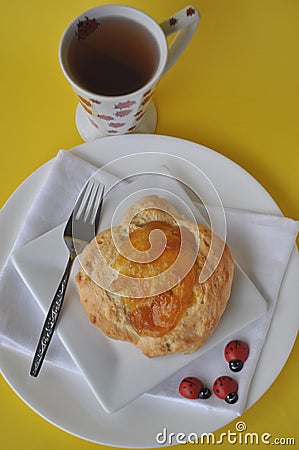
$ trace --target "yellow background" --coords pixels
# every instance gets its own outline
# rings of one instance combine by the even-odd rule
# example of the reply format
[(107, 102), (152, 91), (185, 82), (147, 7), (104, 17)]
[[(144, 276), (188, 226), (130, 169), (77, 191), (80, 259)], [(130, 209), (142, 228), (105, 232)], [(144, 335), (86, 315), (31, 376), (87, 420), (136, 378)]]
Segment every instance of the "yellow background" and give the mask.
[[(227, 156), (250, 172), (270, 193), (286, 216), (299, 220), (299, 178), (298, 174), (299, 160), (299, 60), (298, 56), (299, 32), (299, 0), (194, 0), (193, 4), (200, 10), (202, 17), (198, 30), (187, 50), (174, 67), (161, 82), (154, 97), (159, 117), (157, 133), (185, 138), (205, 145)], [(1, 178), (0, 207), (26, 177), (43, 163), (54, 156), (60, 148), (68, 149), (82, 142), (74, 123), (76, 99), (60, 70), (58, 62), (58, 47), (60, 38), (67, 24), (81, 12), (102, 2), (82, 0), (52, 0), (47, 2), (34, 0), (9, 0), (1, 5), (0, 47), (1, 57), (0, 83), (1, 91), (1, 159), (0, 172)], [(14, 450), (39, 449), (72, 450), (95, 449), (96, 445), (76, 438), (54, 427), (41, 418), (22, 402), (1, 379), (1, 429), (0, 446)], [(266, 394), (242, 416), (249, 431), (270, 433), (274, 436), (294, 437), (299, 447), (298, 418), (299, 391), (298, 386), (298, 360), (299, 338), (283, 370)], [(118, 2), (138, 7), (160, 21), (188, 4), (188, 0), (118, 0)], [(218, 431), (235, 430), (232, 424)]]

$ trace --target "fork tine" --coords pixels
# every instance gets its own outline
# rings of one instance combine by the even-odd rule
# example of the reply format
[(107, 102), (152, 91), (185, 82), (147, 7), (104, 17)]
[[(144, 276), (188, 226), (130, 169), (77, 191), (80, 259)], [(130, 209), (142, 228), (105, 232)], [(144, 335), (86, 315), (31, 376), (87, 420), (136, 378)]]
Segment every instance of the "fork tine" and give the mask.
[(90, 225), (94, 225), (97, 213), (102, 200), (103, 194), (103, 186), (99, 183), (95, 182), (93, 186), (92, 190), (88, 199), (88, 202), (86, 206), (84, 218), (83, 219), (86, 224), (87, 221)]
[(83, 212), (86, 207), (87, 202), (94, 183), (94, 180), (89, 180), (85, 185), (80, 194), (76, 202), (76, 204), (74, 208), (74, 218), (77, 220), (81, 217)]
[(75, 206), (74, 215), (74, 220), (83, 220), (86, 224), (87, 220), (90, 224), (94, 224), (98, 218), (99, 214), (99, 208), (101, 207), (101, 203), (103, 199), (103, 195), (104, 189), (103, 185), (99, 182), (93, 179), (92, 179), (87, 182), (82, 191)]
[[(100, 187), (99, 185), (100, 194), (98, 191), (93, 207), (93, 209), (91, 217), (91, 223), (96, 225), (94, 226), (97, 227), (99, 220), (100, 215), (103, 201), (104, 195), (104, 187), (102, 184)], [(101, 191), (100, 189), (101, 187)]]
[(98, 187), (99, 187), (97, 183), (94, 181), (93, 180), (91, 187), (88, 198), (86, 199), (84, 211), (83, 221), (86, 222), (90, 222), (89, 217), (90, 219), (90, 214), (95, 200), (97, 195)]

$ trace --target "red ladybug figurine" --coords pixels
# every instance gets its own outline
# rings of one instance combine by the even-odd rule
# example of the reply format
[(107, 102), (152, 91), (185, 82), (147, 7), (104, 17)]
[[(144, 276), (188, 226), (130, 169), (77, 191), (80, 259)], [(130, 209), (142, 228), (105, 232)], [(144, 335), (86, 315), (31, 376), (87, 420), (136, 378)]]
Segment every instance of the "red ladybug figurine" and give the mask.
[(249, 353), (249, 348), (247, 344), (241, 341), (237, 340), (233, 340), (228, 343), (225, 347), (224, 352), (225, 359), (229, 362), (229, 366), (232, 371), (235, 372), (239, 372), (243, 367), (244, 362), (247, 360)]
[(219, 376), (215, 381), (213, 387), (214, 394), (219, 398), (226, 401), (229, 404), (233, 404), (237, 402), (238, 400), (238, 385), (235, 380), (228, 376)]
[(85, 15), (85, 20), (80, 20), (77, 24), (77, 32), (74, 33), (78, 36), (79, 41), (83, 40), (91, 34), (100, 26), (99, 22), (97, 22), (95, 18), (91, 19), (90, 19), (86, 16)]
[(179, 390), (180, 394), (186, 398), (191, 399), (195, 399), (199, 398), (202, 399), (206, 399), (210, 397), (211, 393), (211, 392), (198, 378), (194, 377), (185, 377), (181, 382), (179, 386)]

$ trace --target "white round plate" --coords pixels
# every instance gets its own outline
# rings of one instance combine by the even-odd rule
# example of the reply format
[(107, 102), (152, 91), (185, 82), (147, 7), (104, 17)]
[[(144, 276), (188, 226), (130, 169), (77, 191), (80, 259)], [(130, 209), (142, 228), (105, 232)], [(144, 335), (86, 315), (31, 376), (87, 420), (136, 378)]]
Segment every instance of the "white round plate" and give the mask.
[[(29, 377), (24, 379), (24, 373), (30, 364), (29, 357), (3, 346), (0, 353), (2, 374), (15, 392), (33, 409), (45, 419), (68, 432), (84, 439), (111, 446), (144, 448), (161, 446), (155, 438), (165, 427), (169, 433), (183, 433), (187, 436), (191, 433), (213, 432), (236, 418), (232, 414), (205, 410), (194, 410), (193, 406), (176, 405), (172, 402), (144, 395), (120, 411), (114, 414), (107, 414), (101, 408), (81, 375), (58, 368), (51, 364), (46, 364), (38, 383)], [(137, 134), (106, 138), (81, 145), (71, 150), (76, 155), (96, 165), (103, 165), (118, 157), (135, 153), (144, 152), (144, 168), (148, 167), (146, 153), (168, 153), (182, 157), (201, 168), (210, 179), (221, 196), (224, 206), (271, 214), (281, 215), (279, 208), (271, 197), (255, 179), (232, 161), (213, 151), (195, 143), (166, 136)], [(298, 314), (293, 313), (298, 308), (296, 294), (299, 290), (299, 259), (297, 250), (294, 250), (285, 275), (273, 320), (250, 389), (247, 405), (249, 407), (258, 400), (269, 387), (281, 370), (292, 348), (298, 329)], [(30, 176), (15, 192), (1, 210), (0, 217), (0, 234), (4, 237), (0, 257), (0, 266), (4, 262), (13, 243), (27, 210), (51, 167), (51, 160)], [(281, 333), (282, 329), (288, 329), (288, 333)], [(277, 350), (273, 359), (273, 347)]]

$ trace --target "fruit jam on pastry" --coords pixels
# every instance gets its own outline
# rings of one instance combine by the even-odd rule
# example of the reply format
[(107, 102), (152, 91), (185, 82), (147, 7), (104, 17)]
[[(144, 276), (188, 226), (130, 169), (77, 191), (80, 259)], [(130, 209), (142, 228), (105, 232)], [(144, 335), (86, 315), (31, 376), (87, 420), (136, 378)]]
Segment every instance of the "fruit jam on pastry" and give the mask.
[[(195, 237), (192, 232), (185, 227), (175, 226), (163, 221), (153, 221), (147, 223), (131, 232), (128, 239), (123, 243), (122, 254), (118, 255), (113, 265), (116, 271), (128, 278), (124, 282), (124, 277), (119, 282), (115, 280), (114, 287), (121, 291), (123, 287), (126, 293), (131, 292), (131, 296), (122, 296), (123, 300), (128, 309), (128, 318), (139, 335), (156, 337), (165, 335), (175, 327), (184, 313), (195, 301), (193, 290), (195, 279), (195, 273), (194, 264), (197, 252)], [(149, 295), (157, 286), (158, 280), (163, 287), (163, 276), (169, 281), (169, 277), (173, 278), (172, 288), (155, 295)], [(134, 279), (149, 279), (155, 277), (142, 285), (142, 294), (139, 287), (138, 296), (132, 298), (132, 290), (134, 293)], [(136, 255), (140, 256), (138, 262)]]

